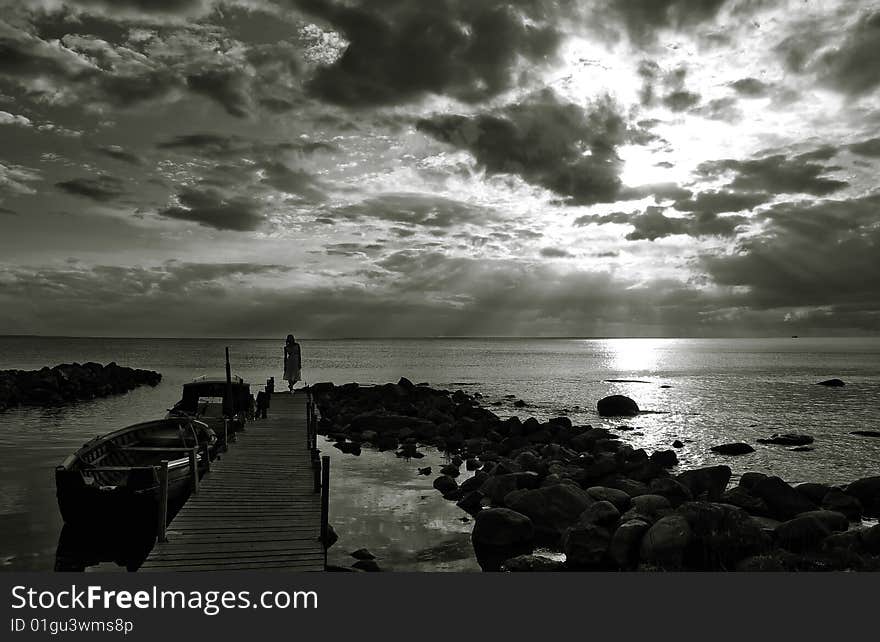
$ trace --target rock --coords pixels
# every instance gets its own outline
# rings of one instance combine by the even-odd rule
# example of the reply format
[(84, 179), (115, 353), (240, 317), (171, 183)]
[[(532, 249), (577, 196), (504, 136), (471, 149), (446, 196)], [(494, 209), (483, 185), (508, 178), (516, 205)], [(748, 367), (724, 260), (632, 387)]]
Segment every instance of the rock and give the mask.
[(860, 479), (849, 484), (845, 490), (847, 494), (857, 498), (861, 502), (866, 516), (880, 516), (880, 476), (873, 476)]
[(738, 485), (748, 491), (752, 490), (758, 482), (769, 477), (765, 474), (756, 472), (747, 472), (742, 474)]
[(672, 442), (672, 446), (673, 448), (680, 449), (684, 447), (684, 443), (677, 439)]
[(725, 455), (735, 456), (747, 454), (754, 452), (754, 448), (748, 444), (743, 442), (735, 442), (731, 443), (722, 444), (711, 447), (710, 450), (718, 454)]
[(349, 554), (356, 559), (361, 560), (372, 560), (376, 557), (365, 548), (361, 548)]
[(567, 529), (563, 538), (563, 549), (566, 555), (566, 565), (569, 569), (578, 570), (590, 569), (603, 566), (608, 558), (608, 551), (611, 541), (611, 533), (607, 529), (595, 524), (586, 523)]
[(614, 488), (603, 487), (599, 486), (588, 487), (586, 491), (589, 496), (597, 502), (607, 501), (614, 505), (620, 513), (627, 511), (631, 504), (631, 496), (624, 491)]
[(578, 518), (578, 523), (583, 524), (590, 523), (605, 527), (611, 527), (616, 524), (620, 517), (620, 511), (609, 501), (608, 500), (597, 501), (588, 507)]
[(532, 553), (534, 545), (534, 528), (530, 519), (526, 516), (506, 508), (491, 508), (477, 512), (471, 538), (478, 561), (484, 570), (499, 570), (502, 562), (518, 555)]
[(663, 468), (672, 468), (678, 464), (678, 459), (674, 450), (655, 451), (650, 457), (651, 462)]
[(650, 494), (635, 496), (632, 500), (632, 505), (631, 509), (642, 515), (655, 517), (661, 514), (665, 511), (671, 510), (672, 506), (669, 500), (665, 496)]
[(820, 519), (812, 515), (806, 515), (789, 520), (779, 525), (775, 531), (776, 539), (781, 546), (793, 552), (798, 553), (820, 548), (822, 541), (832, 533), (831, 529)]
[(458, 485), (454, 479), (447, 475), (441, 475), (434, 480), (433, 487), (445, 496), (452, 493), (458, 489)]
[(525, 515), (530, 518), (537, 530), (549, 535), (561, 535), (566, 528), (576, 523), (580, 516), (594, 501), (587, 492), (571, 484), (558, 484), (532, 490), (523, 490), (512, 493), (505, 497), (504, 501), (509, 508)]
[(846, 531), (849, 527), (849, 521), (845, 515), (836, 511), (824, 510), (816, 510), (802, 513), (797, 517), (803, 517), (812, 516), (819, 520), (832, 531)]
[(410, 380), (405, 377), (401, 377), (398, 382), (398, 386), (408, 392), (412, 391), (416, 387)]
[(753, 515), (766, 516), (770, 514), (770, 509), (764, 500), (753, 495), (740, 485), (724, 492), (720, 499), (721, 502), (738, 507)]
[(764, 500), (770, 510), (771, 515), (783, 520), (790, 519), (801, 513), (817, 509), (816, 505), (795, 489), (778, 477), (768, 477), (757, 482), (753, 489), (752, 494)]
[(432, 468), (430, 466), (426, 467), (418, 468), (418, 473), (421, 475), (428, 475), (432, 474)]
[(468, 492), (462, 491), (463, 495), (461, 499), (456, 504), (457, 507), (472, 515), (479, 513), (483, 508), (484, 495), (478, 491), (472, 491)]
[(802, 446), (813, 443), (814, 439), (812, 436), (798, 433), (785, 433), (781, 434), (777, 433), (768, 438), (761, 438), (757, 439), (758, 443), (767, 444), (771, 444), (791, 446)]
[(672, 507), (676, 507), (684, 502), (693, 500), (693, 496), (690, 490), (678, 481), (672, 478), (657, 478), (650, 481), (650, 494), (664, 496), (670, 503)]
[(368, 572), (381, 572), (381, 569), (375, 561), (370, 559), (362, 559), (352, 565), (353, 568), (363, 571)]
[(491, 499), (492, 502), (497, 505), (503, 504), (505, 497), (514, 490), (532, 488), (538, 485), (539, 479), (537, 475), (529, 472), (523, 473), (510, 473), (491, 476), (484, 482), (480, 488), (480, 492)]
[(500, 571), (515, 572), (554, 572), (564, 570), (564, 562), (537, 555), (520, 555), (503, 561)]
[(707, 502), (687, 502), (676, 510), (691, 526), (692, 540), (686, 551), (685, 560), (687, 567), (697, 570), (732, 570), (742, 558), (761, 553), (769, 548), (770, 540), (760, 525), (742, 509), (731, 505)]
[(623, 491), (628, 494), (631, 498), (634, 497), (651, 493), (649, 487), (645, 483), (627, 478), (616, 478), (605, 481), (605, 485), (608, 487), (615, 488)]
[(814, 504), (818, 505), (831, 488), (829, 485), (820, 483), (807, 482), (796, 485), (795, 489)]
[(465, 462), (465, 466), (467, 471), (473, 471), (478, 469), (482, 467), (482, 463), (478, 460), (474, 458), (468, 458)]
[(789, 451), (794, 452), (809, 452), (815, 450), (815, 448), (811, 446), (795, 446), (797, 447), (790, 448)]
[(821, 500), (820, 504), (823, 509), (834, 511), (844, 514), (850, 521), (858, 521), (862, 519), (863, 509), (861, 502), (855, 497), (843, 492), (839, 489), (831, 488)]
[(612, 417), (617, 416), (637, 416), (640, 412), (639, 408), (635, 401), (628, 397), (621, 395), (612, 395), (599, 400), (597, 403), (597, 409), (600, 416)]
[(440, 471), (442, 475), (448, 476), (453, 478), (457, 477), (460, 473), (459, 467), (452, 464), (449, 464), (442, 467)]
[(464, 492), (471, 492), (475, 490), (479, 490), (489, 477), (487, 473), (480, 471), (478, 471), (471, 477), (463, 481), (460, 485), (461, 490)]
[(684, 472), (676, 476), (676, 480), (688, 488), (695, 499), (704, 497), (710, 501), (719, 499), (726, 488), (732, 473), (731, 469), (725, 465), (720, 465), (695, 469)]
[(861, 544), (864, 548), (866, 552), (872, 555), (880, 555), (880, 524), (871, 527), (860, 532), (860, 536)]
[(838, 550), (842, 550), (848, 553), (856, 553), (864, 551), (864, 547), (862, 537), (863, 532), (855, 530), (844, 531), (846, 532), (833, 533), (824, 539), (822, 543), (822, 551), (831, 552)]
[(640, 550), (640, 557), (642, 561), (652, 563), (666, 569), (678, 569), (682, 567), (685, 551), (691, 540), (692, 535), (690, 526), (685, 518), (680, 515), (670, 515), (660, 519), (651, 526), (642, 538)]
[(526, 402), (520, 399), (513, 403), (513, 406), (518, 408), (522, 408), (526, 406)]
[(817, 383), (817, 385), (820, 385), (828, 387), (841, 387), (845, 386), (845, 382), (837, 378), (834, 378), (826, 380)]
[(613, 561), (622, 569), (629, 570), (637, 565), (642, 538), (650, 527), (649, 523), (640, 519), (631, 519), (620, 525), (614, 533), (609, 548), (609, 554)]
[(851, 431), (850, 434), (861, 436), (872, 437), (880, 437), (880, 431), (870, 430), (857, 430), (855, 431)]

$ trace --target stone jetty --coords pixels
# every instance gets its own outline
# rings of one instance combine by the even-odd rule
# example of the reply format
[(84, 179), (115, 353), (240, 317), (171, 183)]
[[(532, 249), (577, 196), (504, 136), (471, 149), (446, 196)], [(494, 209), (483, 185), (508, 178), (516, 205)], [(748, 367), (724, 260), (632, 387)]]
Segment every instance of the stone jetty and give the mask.
[[(437, 491), (475, 518), (472, 540), (478, 561), (485, 570), (737, 570), (760, 571), (799, 570), (880, 570), (880, 525), (863, 527), (862, 517), (880, 517), (880, 476), (862, 479), (843, 486), (816, 483), (792, 485), (773, 475), (743, 473), (737, 485), (731, 486), (732, 471), (726, 464), (680, 471), (674, 449), (650, 453), (628, 444), (607, 428), (574, 425), (566, 416), (540, 421), (532, 417), (502, 419), (481, 405), (478, 396), (417, 385), (405, 379), (380, 386), (318, 384), (311, 386), (321, 415), (318, 429), (346, 453), (370, 446), (406, 457), (420, 457), (419, 446), (430, 445), (445, 451), (451, 460), (432, 484)], [(537, 545), (565, 551), (565, 564), (532, 555)], [(614, 414), (633, 413), (635, 404), (613, 398)], [(464, 480), (463, 471), (476, 471)]]
[(113, 362), (103, 365), (99, 363), (90, 362), (82, 364), (74, 363), (45, 367), (39, 370), (0, 370), (0, 411), (17, 406), (57, 406), (72, 402), (124, 393), (142, 385), (156, 386), (161, 380), (161, 375), (157, 372), (120, 366)]

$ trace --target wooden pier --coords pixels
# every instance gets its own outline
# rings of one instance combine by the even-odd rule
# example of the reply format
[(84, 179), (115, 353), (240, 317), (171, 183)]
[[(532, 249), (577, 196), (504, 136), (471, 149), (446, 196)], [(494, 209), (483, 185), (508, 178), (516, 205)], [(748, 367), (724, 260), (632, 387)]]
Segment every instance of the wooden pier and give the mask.
[(268, 418), (251, 421), (221, 457), (213, 462), (184, 506), (166, 527), (165, 542), (158, 541), (140, 570), (147, 571), (200, 571), (245, 569), (292, 571), (323, 571), (326, 564), (326, 552), (323, 542), (327, 534), (327, 515), (329, 460), (318, 461), (314, 429), (314, 413), (305, 390), (272, 394)]

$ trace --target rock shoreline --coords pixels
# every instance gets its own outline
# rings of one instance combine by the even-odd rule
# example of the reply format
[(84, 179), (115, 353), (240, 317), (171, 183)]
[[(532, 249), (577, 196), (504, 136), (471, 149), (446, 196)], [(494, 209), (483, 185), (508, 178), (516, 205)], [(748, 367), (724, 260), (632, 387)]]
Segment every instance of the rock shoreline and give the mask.
[[(504, 420), (480, 405), (479, 396), (417, 385), (404, 378), (397, 383), (374, 386), (315, 384), (311, 388), (320, 412), (319, 430), (344, 452), (356, 454), (368, 446), (418, 459), (420, 445), (431, 445), (446, 452), (451, 459), (433, 483), (435, 489), (476, 519), (471, 542), (483, 570), (756, 570), (880, 570), (880, 525), (861, 528), (862, 517), (880, 517), (880, 476), (860, 479), (842, 487), (816, 483), (792, 486), (780, 478), (752, 472), (743, 474), (738, 485), (730, 487), (731, 469), (723, 464), (673, 473), (679, 461), (673, 449), (650, 453), (626, 443), (608, 429), (574, 425), (566, 416), (543, 422), (514, 416)], [(564, 563), (532, 555), (539, 544), (566, 552)], [(459, 484), (462, 467), (475, 473)], [(632, 405), (613, 399), (628, 415)]]
[(103, 365), (99, 363), (89, 362), (82, 364), (61, 364), (36, 370), (0, 370), (0, 411), (17, 406), (31, 406), (48, 407), (124, 393), (142, 385), (156, 386), (161, 380), (161, 374), (153, 371), (120, 366), (113, 362)]

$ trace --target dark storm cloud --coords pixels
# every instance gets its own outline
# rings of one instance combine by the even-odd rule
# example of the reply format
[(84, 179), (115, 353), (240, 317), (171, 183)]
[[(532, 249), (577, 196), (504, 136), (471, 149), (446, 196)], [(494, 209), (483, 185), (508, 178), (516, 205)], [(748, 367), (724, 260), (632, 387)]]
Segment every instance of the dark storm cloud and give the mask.
[(626, 141), (627, 131), (623, 118), (609, 99), (599, 101), (586, 110), (575, 104), (562, 102), (553, 92), (544, 91), (521, 102), (494, 112), (473, 116), (441, 115), (417, 121), (417, 128), (439, 140), (471, 152), (481, 167), (489, 174), (509, 173), (518, 175), (528, 182), (545, 187), (568, 199), (571, 203), (584, 204), (614, 201), (621, 186), (619, 178), (620, 161), (615, 148)]
[(353, 221), (374, 219), (394, 223), (435, 228), (448, 228), (468, 223), (480, 225), (498, 217), (489, 209), (438, 196), (413, 193), (389, 193), (367, 199), (359, 203), (334, 209), (333, 216)]
[(678, 90), (670, 93), (663, 97), (662, 101), (664, 105), (674, 112), (682, 112), (699, 103), (700, 99), (700, 95), (696, 93), (684, 90)]
[(569, 258), (573, 256), (566, 250), (561, 248), (553, 247), (545, 247), (540, 250), (540, 256), (547, 258)]
[(875, 157), (880, 157), (880, 137), (870, 139), (857, 143), (849, 145), (848, 148), (851, 152), (862, 156)]
[(103, 8), (109, 10), (135, 10), (144, 14), (191, 14), (207, 10), (212, 5), (216, 3), (211, 0), (68, 0), (67, 4), (74, 6)]
[(244, 196), (228, 196), (219, 190), (209, 188), (205, 189), (185, 188), (176, 195), (179, 205), (167, 207), (158, 211), (159, 216), (198, 223), (203, 226), (225, 231), (255, 231), (265, 222), (265, 215), (259, 202)]
[(624, 187), (620, 192), (618, 197), (622, 200), (637, 200), (653, 196), (655, 201), (672, 200), (680, 200), (689, 199), (692, 195), (691, 191), (674, 183), (656, 183), (630, 187)]
[(824, 176), (831, 168), (816, 162), (807, 155), (789, 157), (781, 154), (756, 159), (746, 160), (726, 159), (701, 163), (696, 170), (705, 178), (718, 178), (729, 172), (733, 174), (733, 179), (725, 186), (732, 189), (753, 192), (788, 193), (804, 193), (819, 196), (827, 195), (847, 186), (847, 182)]
[(746, 77), (731, 83), (730, 86), (739, 94), (746, 97), (756, 98), (765, 96), (769, 93), (770, 85), (758, 79), (751, 77)]
[(573, 224), (580, 227), (592, 224), (602, 225), (607, 224), (625, 224), (633, 226), (633, 230), (625, 236), (626, 240), (632, 241), (645, 240), (652, 241), (674, 235), (686, 235), (694, 237), (711, 236), (730, 237), (735, 235), (739, 226), (749, 220), (743, 216), (718, 216), (718, 213), (709, 211), (696, 211), (684, 217), (673, 217), (665, 215), (666, 207), (650, 206), (643, 211), (625, 212), (616, 212), (604, 215), (584, 215), (574, 220)]
[(123, 195), (123, 181), (115, 177), (107, 175), (100, 175), (94, 178), (87, 177), (77, 178), (55, 183), (56, 187), (72, 195), (84, 197), (101, 202), (107, 202), (115, 200)]
[(637, 73), (642, 79), (642, 86), (640, 90), (640, 100), (643, 106), (651, 106), (659, 103), (665, 106), (673, 112), (681, 112), (686, 111), (699, 103), (701, 98), (698, 93), (688, 90), (685, 84), (688, 69), (684, 66), (680, 66), (673, 69), (664, 70), (653, 60), (644, 60), (639, 63)]
[(861, 95), (872, 91), (880, 85), (880, 67), (876, 63), (877, 52), (880, 48), (880, 12), (864, 14), (851, 30), (845, 34), (843, 42), (838, 46), (824, 51), (810, 68), (818, 73), (822, 82), (834, 89), (850, 95)]
[(142, 158), (133, 153), (128, 151), (117, 145), (97, 146), (96, 151), (101, 154), (110, 158), (132, 165), (141, 165), (143, 162)]
[(326, 197), (313, 176), (309, 173), (301, 169), (292, 168), (279, 161), (268, 161), (259, 164), (260, 169), (264, 172), (263, 183), (281, 191), (298, 195), (307, 200), (314, 202), (323, 201)]
[(772, 197), (764, 192), (752, 193), (739, 192), (724, 190), (702, 192), (692, 198), (686, 198), (675, 202), (673, 207), (682, 212), (694, 212), (700, 214), (710, 215), (729, 212), (736, 212), (744, 210), (750, 210), (756, 206), (766, 202)]
[(228, 114), (240, 118), (246, 117), (249, 113), (249, 107), (248, 88), (242, 75), (238, 70), (232, 69), (217, 68), (204, 70), (186, 76), (186, 84), (193, 91), (208, 97), (218, 103)]
[(735, 254), (727, 256), (704, 257), (705, 268), (718, 284), (748, 287), (744, 303), (756, 309), (789, 306), (836, 306), (859, 305), (862, 311), (880, 311), (880, 262), (877, 258), (880, 247), (880, 230), (877, 226), (880, 195), (874, 194), (860, 199), (781, 203), (762, 213), (766, 228), (759, 236), (742, 241)]
[(553, 23), (558, 3), (567, 7), (571, 2), (554, 3), (537, 0), (486, 0), (478, 3), (467, 0), (438, 0), (416, 3), (406, 0), (357, 0), (345, 3), (334, 0), (291, 0), (294, 5), (326, 23), (345, 37), (349, 44), (337, 60), (328, 66), (319, 69), (309, 85), (310, 92), (327, 101), (348, 106), (395, 104), (415, 99), (428, 92), (446, 94), (471, 102), (495, 95), (513, 86), (512, 72), (520, 59), (540, 64), (556, 52), (560, 35)]
[(632, 39), (641, 42), (653, 41), (656, 37), (658, 28), (684, 29), (714, 18), (726, 0), (605, 0), (598, 5), (621, 22)]

